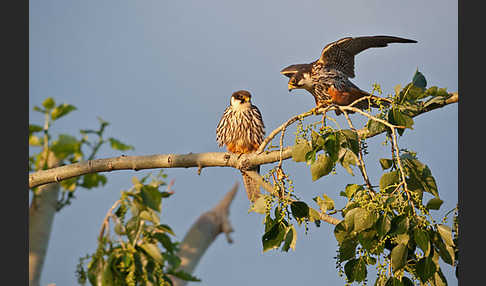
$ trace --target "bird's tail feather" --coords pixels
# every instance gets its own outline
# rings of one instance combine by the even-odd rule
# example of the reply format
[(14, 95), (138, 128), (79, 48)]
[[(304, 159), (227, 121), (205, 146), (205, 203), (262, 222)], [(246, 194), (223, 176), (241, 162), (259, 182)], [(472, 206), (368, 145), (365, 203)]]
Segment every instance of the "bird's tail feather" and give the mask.
[[(248, 198), (251, 202), (255, 202), (261, 194), (260, 191), (260, 187), (258, 183), (254, 181), (251, 177), (247, 175), (242, 171), (243, 182)], [(256, 166), (256, 167), (246, 170), (246, 172), (256, 172), (258, 175), (260, 172), (260, 166)]]

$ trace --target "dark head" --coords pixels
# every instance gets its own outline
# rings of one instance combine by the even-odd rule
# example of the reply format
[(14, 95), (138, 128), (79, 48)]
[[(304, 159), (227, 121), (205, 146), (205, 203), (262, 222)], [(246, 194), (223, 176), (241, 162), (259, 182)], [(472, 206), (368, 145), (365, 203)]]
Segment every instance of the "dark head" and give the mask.
[(238, 91), (237, 91), (232, 94), (230, 102), (232, 106), (249, 105), (251, 105), (251, 93), (245, 90), (240, 90)]
[(289, 77), (288, 87), (289, 93), (293, 89), (308, 89), (312, 88), (313, 82), (312, 84), (311, 74), (312, 64), (294, 64), (296, 65), (291, 65), (283, 69), (282, 69), (280, 73), (288, 77)]

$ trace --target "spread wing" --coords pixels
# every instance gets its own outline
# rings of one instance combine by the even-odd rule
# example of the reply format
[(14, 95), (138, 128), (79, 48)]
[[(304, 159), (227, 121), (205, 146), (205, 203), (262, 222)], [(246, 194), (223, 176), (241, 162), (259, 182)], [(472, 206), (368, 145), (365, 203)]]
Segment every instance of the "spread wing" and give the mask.
[(390, 36), (366, 36), (364, 37), (346, 37), (331, 43), (325, 46), (318, 61), (329, 67), (339, 70), (351, 78), (355, 77), (354, 68), (354, 56), (364, 50), (370, 48), (385, 47), (390, 43), (416, 43), (417, 41), (408, 39)]

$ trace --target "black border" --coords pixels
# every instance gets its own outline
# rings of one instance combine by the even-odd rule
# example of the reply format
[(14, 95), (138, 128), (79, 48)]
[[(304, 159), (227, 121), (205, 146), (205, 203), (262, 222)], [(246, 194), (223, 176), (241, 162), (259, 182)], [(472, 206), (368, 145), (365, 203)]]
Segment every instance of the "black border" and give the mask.
[(28, 178), (28, 93), (29, 89), (28, 72), (28, 59), (29, 55), (28, 44), (29, 37), (28, 30), (29, 18), (28, 1), (24, 1), (13, 1), (5, 2), (2, 19), (4, 30), (2, 41), (3, 50), (2, 55), (2, 68), (3, 72), (2, 83), (4, 90), (2, 97), (2, 124), (3, 128), (2, 143), (2, 155), (3, 179), (2, 196), (2, 247), (4, 252), (2, 261), (5, 265), (3, 268), (2, 285), (28, 285), (28, 210), (29, 195)]
[(484, 222), (485, 201), (482, 197), (486, 191), (482, 180), (485, 176), (483, 164), (484, 150), (483, 138), (484, 133), (485, 111), (482, 102), (485, 97), (482, 86), (486, 83), (483, 70), (485, 65), (482, 61), (484, 51), (482, 40), (484, 29), (481, 2), (464, 1), (458, 0), (458, 46), (459, 76), (458, 80), (459, 92), (458, 112), (459, 116), (458, 145), (459, 164), (458, 168), (459, 220), (459, 265), (458, 269), (459, 285), (479, 285), (484, 283), (483, 271), (484, 264), (478, 259), (484, 245), (484, 235), (482, 229)]

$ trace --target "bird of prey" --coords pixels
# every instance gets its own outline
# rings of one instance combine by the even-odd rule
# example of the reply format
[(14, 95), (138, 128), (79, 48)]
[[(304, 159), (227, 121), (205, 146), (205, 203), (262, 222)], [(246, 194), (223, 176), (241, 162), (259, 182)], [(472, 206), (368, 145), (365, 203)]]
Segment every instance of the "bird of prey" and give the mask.
[[(391, 36), (365, 36), (363, 37), (346, 37), (326, 45), (322, 51), (319, 59), (311, 63), (305, 64), (297, 64), (291, 65), (281, 70), (281, 74), (289, 77), (288, 86), (289, 93), (293, 89), (304, 89), (311, 93), (315, 98), (316, 106), (320, 106), (324, 107), (330, 104), (343, 105), (349, 105), (354, 101), (364, 96), (371, 96), (368, 92), (362, 90), (352, 83), (349, 78), (355, 78), (354, 65), (354, 56), (364, 50), (370, 48), (385, 47), (390, 43), (415, 43), (418, 41)], [(369, 100), (363, 100), (354, 106), (361, 109), (367, 109), (369, 106)], [(378, 100), (379, 97), (372, 96), (373, 100)], [(377, 103), (372, 103), (371, 106), (378, 107)], [(335, 110), (336, 114), (338, 115), (342, 112)]]
[[(245, 90), (240, 90), (233, 93), (230, 100), (230, 104), (226, 109), (216, 129), (217, 140), (219, 147), (226, 145), (227, 150), (232, 153), (239, 154), (245, 154), (255, 152), (263, 141), (265, 133), (264, 128), (265, 128), (260, 111), (256, 106), (251, 103), (251, 93)], [(258, 184), (242, 171), (244, 186), (250, 201), (253, 202), (260, 196), (260, 190)], [(260, 167), (258, 166), (247, 170), (249, 172), (255, 172), (259, 173)]]

